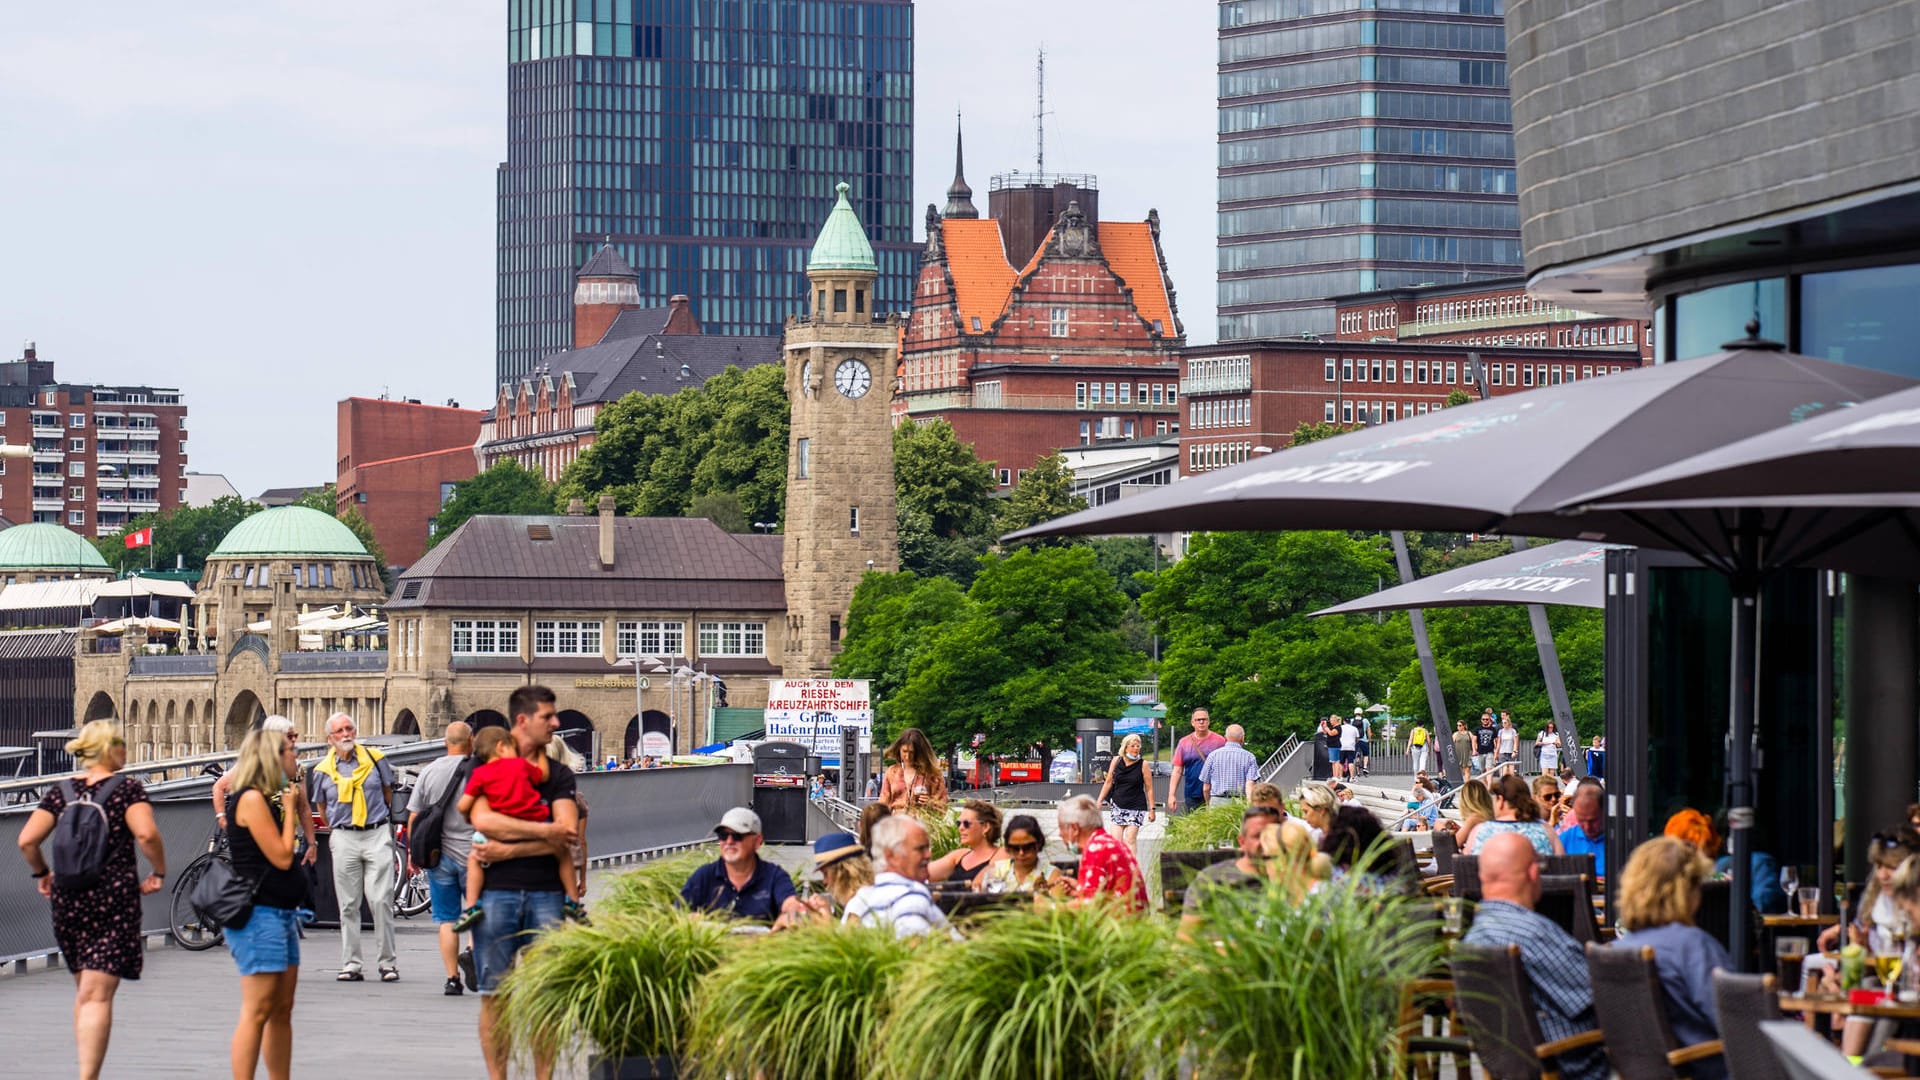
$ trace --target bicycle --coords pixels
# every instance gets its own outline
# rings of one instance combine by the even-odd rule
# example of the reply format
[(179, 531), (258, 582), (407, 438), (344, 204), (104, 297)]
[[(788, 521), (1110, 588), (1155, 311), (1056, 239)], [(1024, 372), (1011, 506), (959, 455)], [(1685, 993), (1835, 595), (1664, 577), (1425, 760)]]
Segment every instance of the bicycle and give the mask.
[(173, 886), (171, 896), (169, 934), (177, 945), (191, 951), (201, 951), (213, 948), (223, 943), (225, 931), (219, 923), (205, 916), (192, 902), (192, 894), (200, 880), (216, 862), (231, 864), (225, 832), (216, 828), (208, 843), (207, 851), (196, 857), (181, 874)]
[(430, 896), (428, 882), (428, 873), (424, 868), (410, 874), (405, 825), (394, 831), (395, 887), (391, 908), (397, 917), (410, 918), (426, 912), (430, 906)]

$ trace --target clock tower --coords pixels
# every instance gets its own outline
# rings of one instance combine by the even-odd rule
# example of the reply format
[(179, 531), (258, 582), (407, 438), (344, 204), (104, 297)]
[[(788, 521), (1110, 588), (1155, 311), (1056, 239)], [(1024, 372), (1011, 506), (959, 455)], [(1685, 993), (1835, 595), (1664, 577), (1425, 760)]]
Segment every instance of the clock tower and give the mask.
[(785, 386), (791, 405), (784, 553), (787, 620), (782, 670), (787, 678), (825, 677), (838, 651), (851, 596), (865, 571), (897, 571), (897, 518), (893, 472), (891, 411), (901, 326), (898, 315), (878, 316), (873, 310), (877, 266), (872, 248), (848, 199), (848, 184), (837, 185), (837, 202), (816, 240), (807, 264), (811, 310), (806, 318), (790, 317), (784, 329)]

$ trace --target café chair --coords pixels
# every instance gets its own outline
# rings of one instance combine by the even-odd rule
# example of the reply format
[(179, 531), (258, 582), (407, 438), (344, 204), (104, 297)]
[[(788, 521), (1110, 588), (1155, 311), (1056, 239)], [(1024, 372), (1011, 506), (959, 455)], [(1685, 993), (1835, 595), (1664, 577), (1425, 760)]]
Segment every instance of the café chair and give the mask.
[(1530, 981), (1525, 972), (1518, 946), (1487, 947), (1461, 943), (1455, 947), (1451, 963), (1455, 992), (1455, 1007), (1465, 1033), (1487, 1076), (1507, 1080), (1558, 1080), (1559, 1072), (1555, 1058), (1574, 1050), (1601, 1044), (1604, 1037), (1598, 1029), (1551, 1042), (1544, 1040), (1533, 1005)]
[(1725, 1048), (1724, 1057), (1732, 1080), (1787, 1080), (1788, 1075), (1761, 1032), (1761, 1024), (1781, 1020), (1775, 975), (1770, 974), (1754, 975), (1715, 970), (1712, 975), (1718, 1023)]
[(1689, 1064), (1724, 1054), (1722, 1039), (1687, 1046), (1680, 1046), (1670, 1027), (1652, 948), (1610, 948), (1588, 943), (1586, 953), (1596, 1017), (1605, 1036), (1610, 1063), (1622, 1080), (1672, 1080), (1689, 1075)]
[(1544, 874), (1540, 877), (1542, 895), (1535, 907), (1536, 912), (1550, 919), (1583, 945), (1598, 942), (1600, 935), (1591, 898), (1591, 879), (1583, 875)]
[[(1445, 1029), (1459, 1030), (1452, 1006), (1453, 982), (1445, 978), (1417, 978), (1404, 983), (1400, 990), (1397, 1033), (1400, 1049), (1399, 1060), (1407, 1062), (1410, 1077), (1421, 1080), (1437, 1076), (1435, 1058), (1442, 1055), (1450, 1056), (1455, 1076), (1466, 1078), (1472, 1047), (1466, 1038), (1440, 1033)], [(1427, 1017), (1435, 1018), (1436, 1032), (1430, 1035), (1425, 1030)]]
[(1857, 1080), (1874, 1074), (1850, 1064), (1837, 1049), (1802, 1024), (1784, 1020), (1763, 1022), (1761, 1031), (1778, 1058), (1786, 1076), (1791, 1080)]
[(1583, 875), (1591, 879), (1595, 879), (1595, 857), (1589, 853), (1548, 855), (1540, 858), (1542, 875)]
[(1233, 860), (1239, 856), (1236, 848), (1189, 851), (1162, 851), (1159, 855), (1163, 902), (1165, 912), (1176, 916), (1182, 911), (1186, 892), (1192, 881), (1202, 869), (1219, 862)]
[(1477, 856), (1461, 854), (1456, 856), (1452, 861), (1453, 886), (1451, 895), (1474, 901), (1481, 900), (1481, 890)]
[(1450, 876), (1453, 872), (1452, 865), (1455, 858), (1460, 852), (1456, 833), (1442, 829), (1432, 831), (1431, 838), (1432, 851), (1435, 863), (1434, 871), (1436, 876)]

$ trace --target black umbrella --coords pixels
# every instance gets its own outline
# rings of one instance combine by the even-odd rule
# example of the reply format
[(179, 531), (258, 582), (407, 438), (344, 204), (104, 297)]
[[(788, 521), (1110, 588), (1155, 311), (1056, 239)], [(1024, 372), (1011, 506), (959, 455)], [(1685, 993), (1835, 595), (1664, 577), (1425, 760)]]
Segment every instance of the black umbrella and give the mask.
[(1548, 604), (1603, 608), (1605, 553), (1612, 545), (1580, 541), (1562, 541), (1460, 567), (1311, 613), (1320, 616), (1418, 608), (1512, 604)]
[(1046, 535), (1135, 533), (1182, 530), (1409, 529), (1577, 537), (1586, 530), (1555, 511), (1565, 501), (1702, 451), (1782, 425), (1809, 409), (1862, 401), (1915, 385), (1913, 380), (1868, 369), (1839, 365), (1738, 342), (1708, 357), (1491, 398), (1273, 453), (1010, 534), (1008, 540)]

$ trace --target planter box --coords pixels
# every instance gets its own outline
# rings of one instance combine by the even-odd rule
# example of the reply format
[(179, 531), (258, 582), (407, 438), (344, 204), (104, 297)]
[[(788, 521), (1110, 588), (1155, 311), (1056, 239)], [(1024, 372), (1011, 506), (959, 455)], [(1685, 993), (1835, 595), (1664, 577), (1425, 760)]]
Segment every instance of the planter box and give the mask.
[(589, 1070), (589, 1080), (673, 1080), (677, 1076), (676, 1061), (670, 1056), (655, 1057), (633, 1057), (618, 1059), (594, 1058)]

